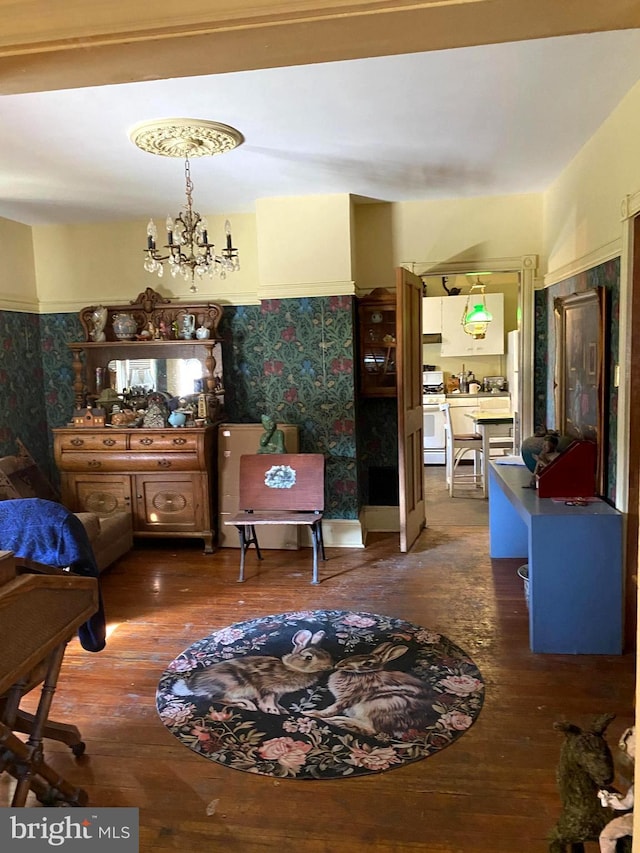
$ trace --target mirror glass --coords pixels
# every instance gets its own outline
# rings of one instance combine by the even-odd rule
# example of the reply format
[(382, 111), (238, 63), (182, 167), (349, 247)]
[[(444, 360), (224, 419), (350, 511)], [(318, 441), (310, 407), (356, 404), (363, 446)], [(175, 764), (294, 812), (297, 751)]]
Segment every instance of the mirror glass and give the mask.
[[(143, 396), (152, 391), (163, 391), (171, 396), (181, 397), (207, 390), (205, 378), (206, 370), (204, 362), (196, 358), (183, 359), (177, 358), (143, 358), (114, 360), (108, 363), (108, 385), (120, 394), (127, 393), (137, 396)], [(222, 379), (217, 366), (213, 375)]]

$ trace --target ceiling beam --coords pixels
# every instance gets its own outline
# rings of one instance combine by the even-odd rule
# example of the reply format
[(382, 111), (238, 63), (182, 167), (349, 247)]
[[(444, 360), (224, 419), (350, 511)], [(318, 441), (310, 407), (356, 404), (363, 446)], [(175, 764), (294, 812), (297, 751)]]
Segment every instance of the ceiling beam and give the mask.
[(640, 0), (434, 0), (403, 2), (396, 0), (325, 0), (319, 6), (316, 0), (189, 0), (156, 0), (152, 8), (125, 0), (35, 0), (0, 0), (2, 27), (0, 34), (0, 93), (7, 94), (153, 80), (406, 53), (609, 30), (640, 27)]

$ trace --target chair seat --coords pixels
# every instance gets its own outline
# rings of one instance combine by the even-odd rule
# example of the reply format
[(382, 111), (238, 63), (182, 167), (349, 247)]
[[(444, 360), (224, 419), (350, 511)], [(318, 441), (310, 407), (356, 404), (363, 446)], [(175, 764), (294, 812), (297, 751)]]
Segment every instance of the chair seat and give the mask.
[(476, 433), (472, 433), (468, 434), (453, 434), (454, 441), (481, 441), (481, 436)]
[(284, 524), (307, 525), (315, 524), (322, 519), (322, 513), (291, 511), (281, 510), (276, 512), (264, 511), (260, 511), (240, 512), (224, 522), (227, 525), (231, 525), (235, 526), (242, 525), (248, 526), (259, 525), (279, 525)]

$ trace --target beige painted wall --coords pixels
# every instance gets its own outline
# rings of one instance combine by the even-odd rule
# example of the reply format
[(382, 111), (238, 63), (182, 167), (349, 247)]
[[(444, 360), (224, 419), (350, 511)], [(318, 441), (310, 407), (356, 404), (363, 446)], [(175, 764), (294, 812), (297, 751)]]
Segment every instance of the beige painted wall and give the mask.
[[(538, 193), (517, 195), (399, 203), (393, 205), (393, 238), (394, 264), (425, 261), (458, 262), (537, 254), (543, 259), (542, 226), (542, 197)], [(422, 271), (416, 266), (417, 274)]]
[(640, 190), (640, 157), (638, 153), (638, 140), (640, 136), (640, 84), (637, 84), (581, 150), (544, 196), (543, 239), (548, 260), (548, 273), (552, 275), (574, 264), (579, 259), (606, 252), (607, 248), (621, 240), (621, 204), (626, 195)]
[(415, 272), (419, 274), (426, 270), (426, 262), (435, 263), (474, 261), (537, 254), (543, 259), (542, 228), (542, 196), (538, 194), (417, 202), (359, 204), (355, 206), (357, 289), (362, 290), (392, 286), (395, 280), (393, 269), (402, 264), (416, 262)]
[(2, 309), (7, 310), (38, 312), (38, 303), (31, 227), (22, 224), (0, 218), (0, 244), (3, 248), (2, 275), (0, 281), (0, 292), (2, 296)]
[[(510, 257), (541, 251), (541, 197), (531, 195), (435, 202), (361, 203), (347, 195), (260, 199), (256, 205), (256, 214), (233, 215), (232, 224), (234, 243), (240, 250), (241, 270), (223, 281), (206, 279), (198, 285), (199, 298), (225, 303), (246, 304), (270, 297), (350, 293), (365, 292), (377, 287), (394, 287), (394, 267), (407, 260), (438, 261), (468, 257)], [(189, 300), (189, 287), (182, 279), (151, 276), (142, 269), (147, 220), (136, 220), (92, 225), (34, 226), (32, 256), (29, 227), (7, 222), (5, 227), (20, 233), (21, 239), (12, 241), (23, 277), (31, 269), (30, 286), (20, 285), (16, 292), (32, 294), (27, 310), (36, 310), (36, 293), (41, 312), (74, 312), (89, 304), (128, 302), (149, 285), (169, 298)], [(223, 241), (224, 218), (207, 216), (213, 240)], [(10, 307), (4, 296), (12, 291), (0, 282), (0, 307)]]
[(270, 295), (308, 295), (310, 283), (316, 295), (353, 292), (351, 202), (349, 194), (259, 199), (256, 203), (260, 294), (264, 299)]
[[(127, 303), (148, 287), (152, 287), (163, 295), (179, 300), (191, 299), (190, 284), (181, 278), (173, 279), (167, 269), (161, 279), (146, 272), (143, 267), (147, 219), (104, 224), (52, 226), (33, 226), (33, 239), (37, 292), (41, 312), (74, 312), (85, 306), (100, 303)], [(255, 218), (252, 214), (233, 215), (231, 222), (234, 245), (240, 248), (241, 269), (224, 280), (206, 278), (198, 283), (198, 299), (237, 304), (255, 300), (258, 280)], [(207, 216), (210, 236), (221, 249), (224, 244), (224, 217)], [(161, 234), (163, 223), (156, 221), (157, 228)]]

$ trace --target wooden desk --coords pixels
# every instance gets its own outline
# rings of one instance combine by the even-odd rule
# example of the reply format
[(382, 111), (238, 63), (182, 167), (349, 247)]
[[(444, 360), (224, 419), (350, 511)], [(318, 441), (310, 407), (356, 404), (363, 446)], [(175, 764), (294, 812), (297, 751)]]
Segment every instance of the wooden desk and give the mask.
[[(43, 760), (42, 733), (47, 719), (66, 645), (75, 632), (98, 608), (98, 593), (97, 580), (76, 575), (45, 575), (23, 574), (0, 586), (0, 694), (8, 694), (0, 722), (0, 771), (7, 771), (18, 780), (12, 802), (13, 807), (23, 807), (30, 789), (42, 802), (64, 801), (74, 805), (84, 805), (87, 801), (86, 792), (69, 784)], [(13, 727), (22, 697), (28, 688), (31, 674), (41, 667), (46, 672), (33, 728), (26, 744), (13, 733)]]
[(471, 412), (465, 413), (465, 417), (470, 418), (474, 423), (475, 429), (482, 437), (482, 455), (483, 475), (482, 479), (483, 495), (486, 499), (488, 493), (488, 479), (487, 475), (490, 456), (491, 437), (504, 436), (504, 432), (500, 431), (506, 425), (513, 425), (513, 415), (510, 411), (494, 410), (476, 410)]
[(529, 629), (530, 647), (533, 652), (565, 654), (621, 654), (623, 649), (622, 614), (623, 565), (622, 561), (623, 515), (602, 500), (575, 507), (549, 498), (539, 498), (535, 489), (525, 488), (532, 475), (526, 466), (501, 465), (490, 461), (489, 466), (489, 514), (490, 554), (492, 558), (518, 557), (528, 562), (529, 586)]

